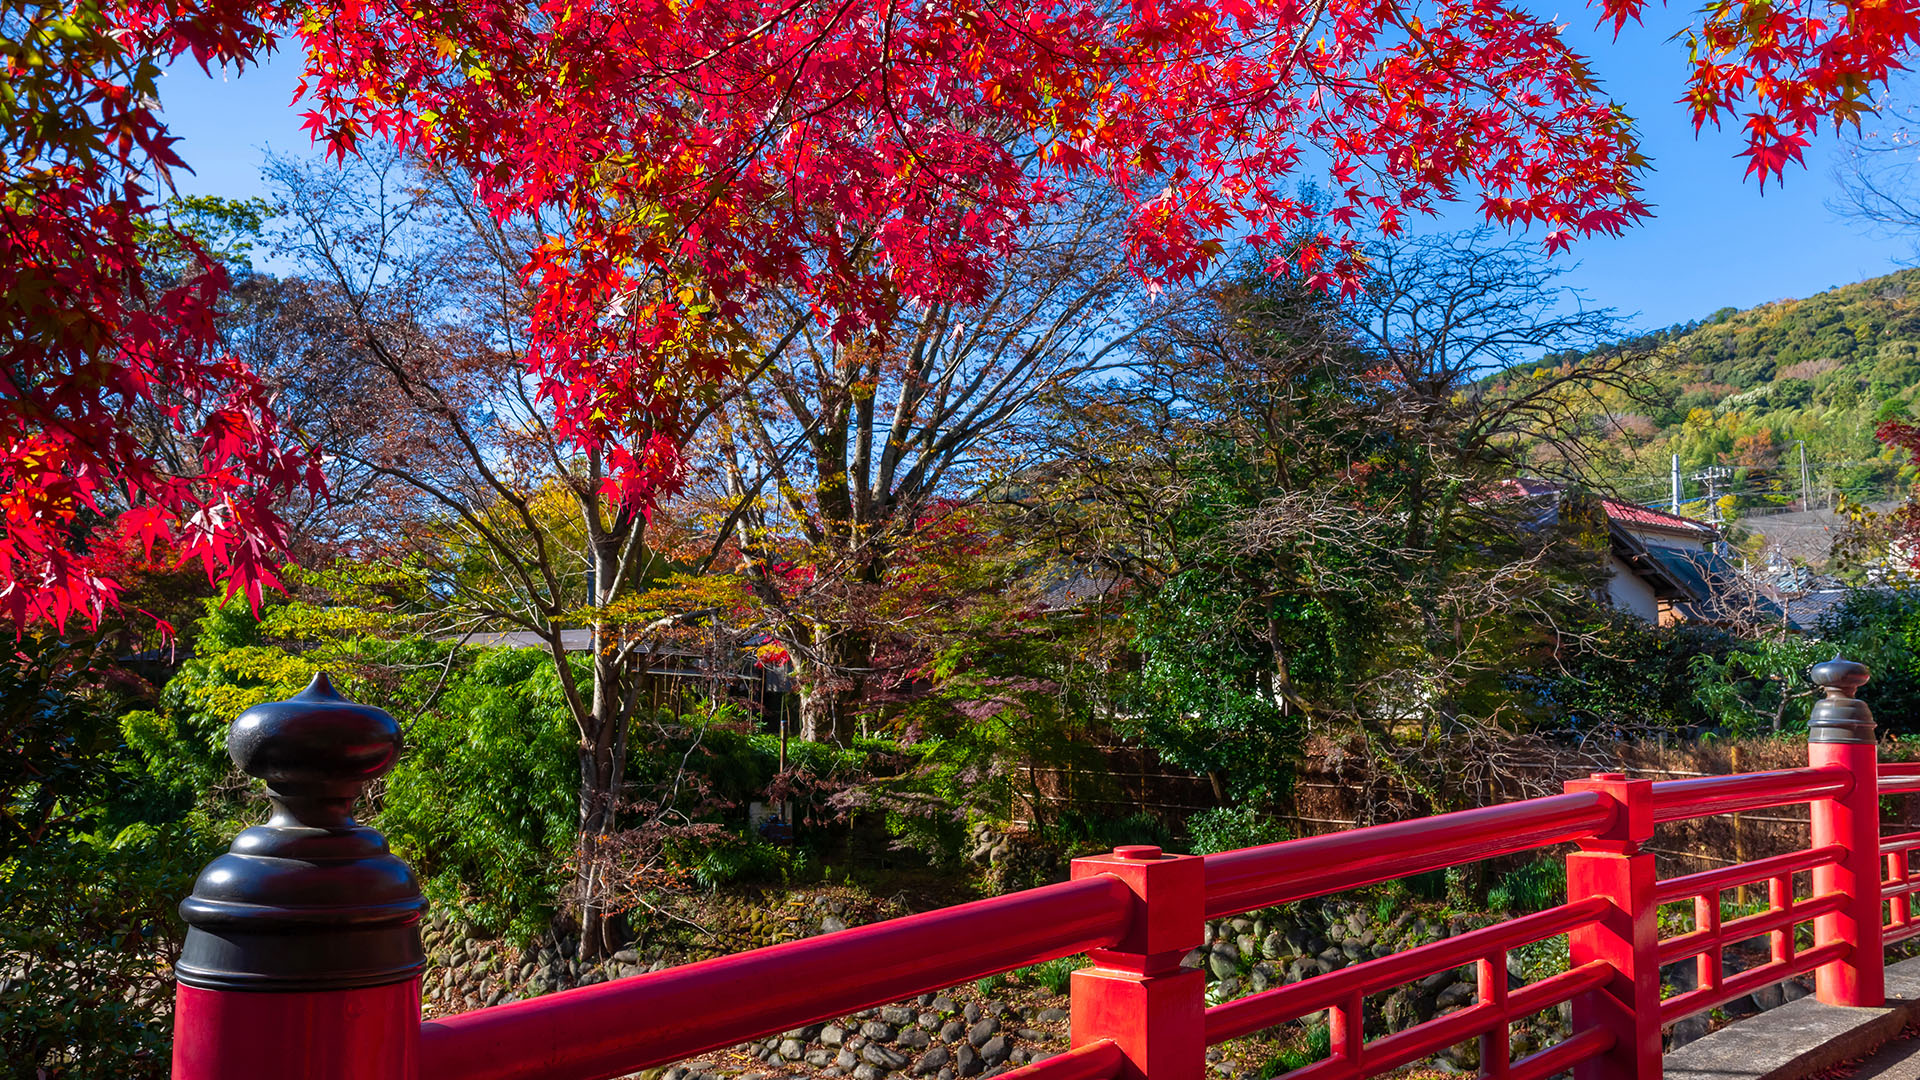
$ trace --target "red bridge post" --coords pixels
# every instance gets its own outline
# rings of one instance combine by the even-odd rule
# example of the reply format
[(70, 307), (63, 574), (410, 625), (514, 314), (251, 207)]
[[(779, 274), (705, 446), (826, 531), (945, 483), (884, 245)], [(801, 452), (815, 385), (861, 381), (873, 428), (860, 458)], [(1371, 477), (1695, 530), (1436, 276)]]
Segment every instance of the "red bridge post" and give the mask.
[(1845, 794), (1809, 803), (1811, 846), (1841, 845), (1847, 851), (1840, 861), (1812, 870), (1813, 894), (1841, 893), (1849, 899), (1839, 911), (1819, 916), (1814, 923), (1816, 947), (1838, 941), (1848, 944), (1846, 955), (1815, 969), (1818, 1000), (1833, 1005), (1878, 1007), (1885, 1003), (1877, 744), (1870, 707), (1852, 695), (1871, 678), (1865, 665), (1837, 658), (1812, 668), (1812, 679), (1827, 695), (1812, 707), (1809, 723), (1808, 765), (1846, 771), (1853, 781)]
[(1603, 960), (1615, 969), (1615, 977), (1605, 985), (1572, 1001), (1572, 1030), (1576, 1034), (1595, 1027), (1613, 1032), (1613, 1048), (1574, 1067), (1575, 1080), (1659, 1080), (1662, 1074), (1661, 1004), (1654, 855), (1641, 849), (1653, 832), (1651, 780), (1629, 780), (1621, 773), (1599, 773), (1589, 779), (1566, 782), (1566, 792), (1597, 791), (1613, 799), (1617, 809), (1610, 827), (1590, 839), (1578, 841), (1578, 849), (1567, 857), (1568, 901), (1602, 896), (1613, 905), (1606, 915), (1569, 933), (1569, 959), (1572, 967)]
[(1107, 873), (1125, 882), (1135, 895), (1135, 911), (1126, 937), (1111, 948), (1090, 951), (1093, 966), (1072, 973), (1071, 1044), (1077, 1048), (1106, 1039), (1113, 1042), (1127, 1061), (1117, 1080), (1203, 1080), (1205, 1071), (1204, 972), (1180, 967), (1183, 957), (1202, 942), (1205, 896), (1204, 862), (1200, 857), (1163, 854), (1156, 846), (1117, 847), (1113, 853), (1073, 860), (1072, 875), (1075, 879)]
[(273, 808), (268, 823), (242, 831), (228, 852), (205, 867), (180, 911), (190, 927), (179, 962), (172, 1072), (174, 1080), (412, 1080), (417, 1071), (422, 953), (417, 923), (426, 905), (410, 869), (390, 853), (381, 834), (353, 822), (349, 812), (367, 783), (390, 769), (400, 749), (399, 727), (384, 711), (342, 699), (322, 675), (293, 699), (249, 708), (229, 728), (228, 753), (247, 773), (266, 781)]

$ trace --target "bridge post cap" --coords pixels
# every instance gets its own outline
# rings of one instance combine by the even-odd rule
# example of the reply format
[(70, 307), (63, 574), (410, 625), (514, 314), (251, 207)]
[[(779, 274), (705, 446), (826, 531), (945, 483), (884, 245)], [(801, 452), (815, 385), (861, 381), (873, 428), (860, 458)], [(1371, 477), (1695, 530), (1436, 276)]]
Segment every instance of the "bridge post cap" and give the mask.
[(1851, 696), (1871, 679), (1870, 669), (1866, 665), (1837, 656), (1830, 660), (1816, 665), (1810, 671), (1811, 681), (1827, 689), (1830, 696)]
[(346, 700), (321, 673), (299, 695), (246, 710), (229, 726), (228, 753), (244, 771), (265, 781), (272, 809), (268, 822), (242, 831), (227, 852), (206, 865), (179, 909), (189, 928), (175, 972), (182, 983), (202, 989), (237, 991), (324, 991), (387, 985), (414, 977), (425, 964), (417, 924), (427, 905), (412, 869), (390, 852), (382, 834), (353, 821), (351, 808), (368, 783), (391, 769), (401, 748), (400, 726), (383, 709)]
[(1126, 845), (1114, 847), (1113, 855), (1118, 858), (1131, 861), (1149, 861), (1161, 858), (1163, 854), (1161, 847), (1153, 845)]
[(336, 691), (326, 673), (316, 673), (307, 687), (289, 699), (257, 705), (245, 711), (229, 725), (228, 754), (243, 771), (266, 782), (271, 789), (289, 794), (335, 794), (355, 798), (367, 783), (391, 770), (401, 748), (401, 731), (392, 717), (380, 708), (350, 701)]
[(1623, 772), (1596, 772), (1590, 775), (1590, 779), (1594, 781), (1613, 782), (1624, 781), (1629, 777)]
[(1814, 666), (1809, 673), (1811, 681), (1825, 690), (1825, 697), (1813, 704), (1809, 719), (1809, 741), (1817, 743), (1873, 743), (1875, 726), (1870, 707), (1853, 694), (1871, 679), (1870, 669), (1865, 665), (1836, 656), (1831, 660)]

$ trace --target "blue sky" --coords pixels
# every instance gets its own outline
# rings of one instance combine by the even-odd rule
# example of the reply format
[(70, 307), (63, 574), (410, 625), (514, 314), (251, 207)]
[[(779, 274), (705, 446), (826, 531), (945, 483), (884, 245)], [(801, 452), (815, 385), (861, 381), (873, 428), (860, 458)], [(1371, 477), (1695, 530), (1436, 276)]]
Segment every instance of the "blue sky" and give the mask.
[[(1873, 236), (1829, 211), (1838, 140), (1826, 135), (1808, 152), (1808, 166), (1763, 191), (1744, 177), (1737, 132), (1707, 130), (1696, 140), (1680, 98), (1685, 74), (1685, 45), (1665, 39), (1677, 17), (1654, 6), (1649, 12), (1651, 27), (1631, 28), (1618, 44), (1590, 27), (1586, 9), (1570, 9), (1568, 37), (1589, 56), (1608, 89), (1639, 122), (1643, 148), (1654, 160), (1645, 195), (1657, 216), (1621, 237), (1580, 240), (1563, 260), (1571, 269), (1568, 278), (1594, 306), (1613, 307), (1645, 329), (1706, 316), (1718, 308), (1809, 295), (1829, 287), (1888, 272), (1914, 256), (1912, 241)], [(235, 196), (264, 194), (259, 174), (263, 151), (312, 152), (292, 99), (299, 73), (299, 55), (288, 53), (241, 76), (206, 76), (191, 65), (178, 65), (161, 88), (167, 122), (183, 140), (179, 148), (196, 175), (179, 178), (184, 192)], [(1449, 214), (1436, 228), (1472, 224), (1469, 212)]]

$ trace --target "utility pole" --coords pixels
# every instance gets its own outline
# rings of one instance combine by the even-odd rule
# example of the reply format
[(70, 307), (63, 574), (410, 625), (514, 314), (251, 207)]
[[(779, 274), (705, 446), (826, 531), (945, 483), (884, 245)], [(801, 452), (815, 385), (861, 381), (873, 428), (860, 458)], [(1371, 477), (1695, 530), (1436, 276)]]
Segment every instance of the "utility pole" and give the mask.
[(1803, 512), (1810, 510), (1809, 497), (1810, 482), (1804, 440), (1796, 440), (1795, 444), (1798, 448), (1799, 456), (1800, 484), (1800, 501)]
[(1680, 466), (1680, 456), (1676, 453), (1671, 456), (1671, 512), (1678, 517), (1683, 499), (1683, 485)]
[(1718, 502), (1720, 481), (1731, 479), (1733, 469), (1723, 466), (1710, 466), (1691, 475), (1688, 479), (1706, 484), (1706, 498), (1708, 509), (1707, 523), (1717, 526), (1721, 523)]

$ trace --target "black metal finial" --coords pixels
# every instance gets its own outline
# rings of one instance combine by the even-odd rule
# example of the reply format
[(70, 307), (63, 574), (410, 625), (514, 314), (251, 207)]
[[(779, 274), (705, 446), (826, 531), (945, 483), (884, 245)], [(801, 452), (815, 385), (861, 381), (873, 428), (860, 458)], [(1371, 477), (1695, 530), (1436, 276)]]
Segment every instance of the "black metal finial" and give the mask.
[(1812, 706), (1809, 723), (1809, 741), (1819, 743), (1871, 743), (1875, 741), (1875, 726), (1869, 705), (1853, 696), (1872, 676), (1866, 665), (1836, 657), (1831, 660), (1814, 666), (1809, 673), (1812, 681), (1826, 690), (1826, 696)]
[(398, 725), (384, 710), (343, 699), (322, 673), (304, 691), (287, 700), (259, 705), (240, 715), (229, 728), (228, 753), (246, 772), (265, 781), (274, 808), (268, 823), (242, 831), (227, 852), (206, 866), (180, 910), (190, 927), (176, 971), (182, 983), (209, 990), (309, 991), (386, 985), (413, 977), (424, 964), (417, 923), (427, 906), (412, 870), (390, 852), (381, 834), (352, 821), (351, 806), (370, 781), (390, 770), (402, 746)]

